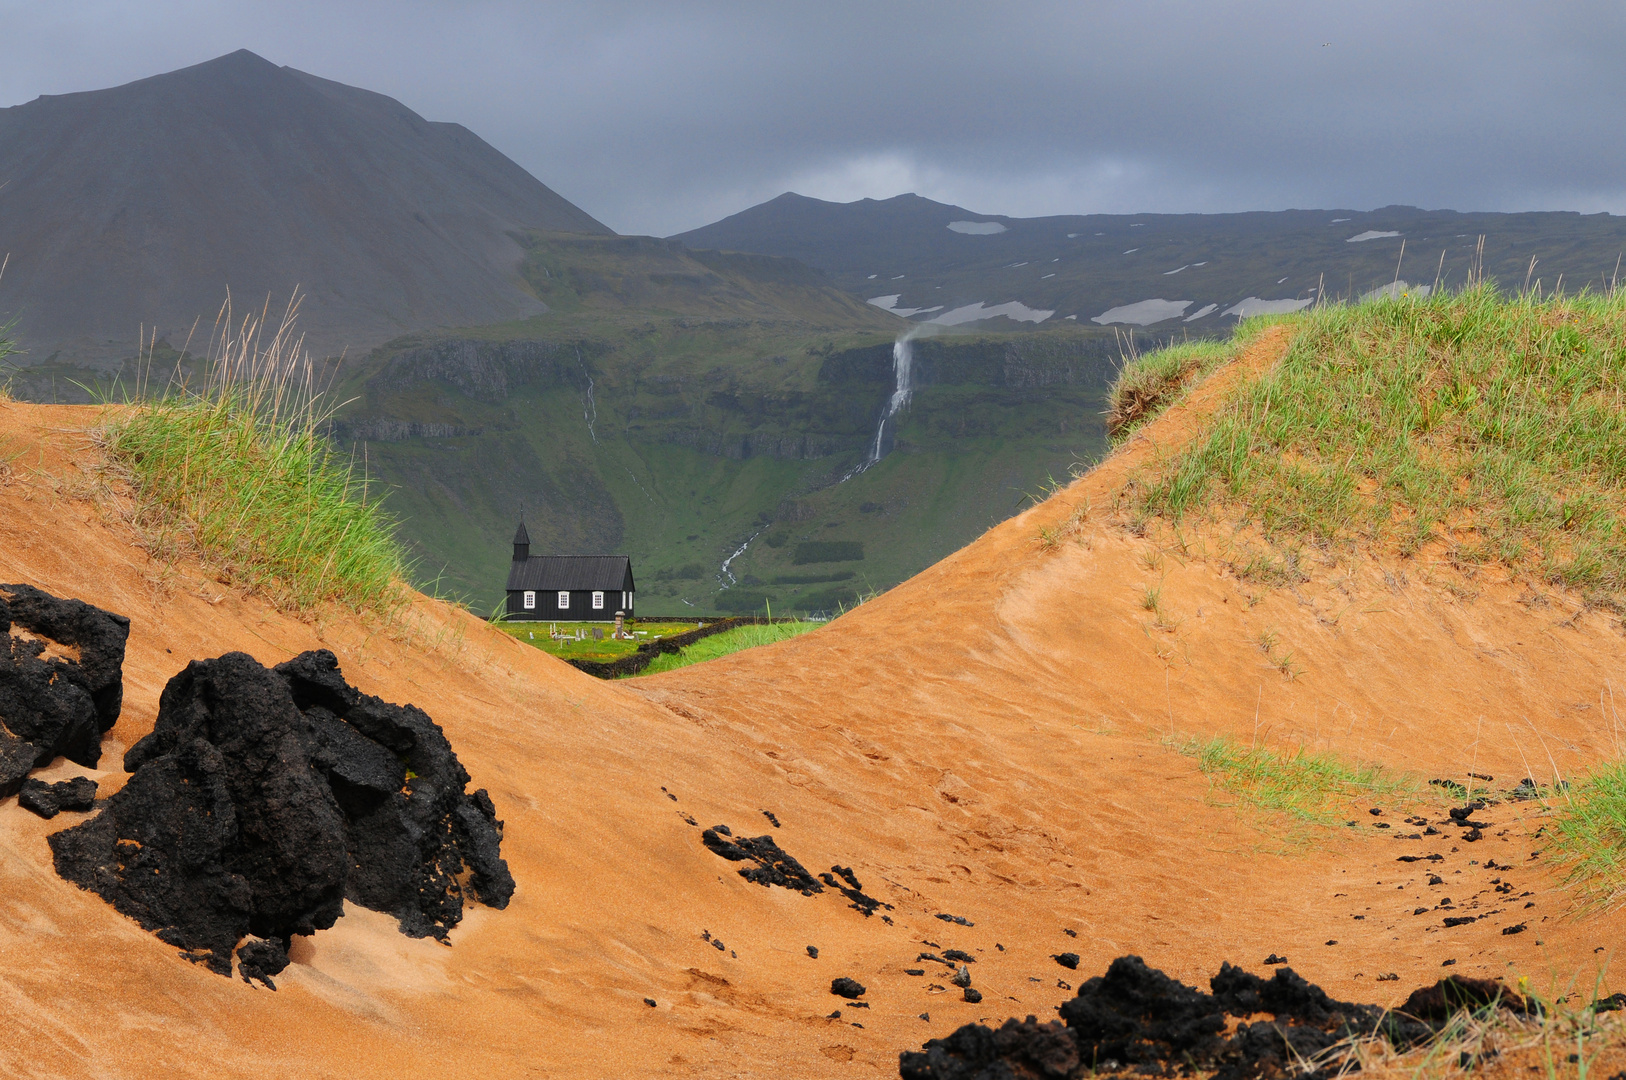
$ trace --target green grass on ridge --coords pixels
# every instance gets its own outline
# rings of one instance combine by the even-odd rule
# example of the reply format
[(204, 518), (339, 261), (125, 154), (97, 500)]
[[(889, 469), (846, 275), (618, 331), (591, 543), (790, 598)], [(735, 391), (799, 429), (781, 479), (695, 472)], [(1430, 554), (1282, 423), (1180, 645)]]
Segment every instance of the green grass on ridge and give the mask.
[(1187, 448), (1153, 468), (1136, 494), (1139, 512), (1175, 519), (1223, 504), (1274, 536), (1321, 542), (1356, 539), (1396, 545), (1405, 554), (1437, 541), (1459, 566), (1494, 562), (1531, 570), (1550, 583), (1576, 588), (1618, 609), (1626, 574), (1626, 295), (1507, 297), (1484, 285), (1456, 293), (1323, 307), (1286, 319), (1297, 334), (1279, 366), (1239, 388)]
[(168, 559), (189, 551), (285, 609), (305, 610), (325, 602), (339, 602), (358, 610), (388, 611), (403, 600), (405, 568), (391, 519), (348, 458), (337, 455), (321, 432), (327, 419), (312, 388), (308, 364), (301, 377), (293, 358), (297, 343), (290, 338), (288, 321), (264, 349), (250, 325), (239, 338), (227, 341), (202, 392), (181, 389), (165, 397), (111, 412), (97, 435), (113, 467), (136, 491), (133, 521), (157, 556)]
[(745, 625), (704, 638), (676, 653), (659, 654), (639, 675), (648, 675), (673, 670), (696, 663), (719, 658), (739, 651), (788, 639), (818, 628), (822, 623), (806, 621)]

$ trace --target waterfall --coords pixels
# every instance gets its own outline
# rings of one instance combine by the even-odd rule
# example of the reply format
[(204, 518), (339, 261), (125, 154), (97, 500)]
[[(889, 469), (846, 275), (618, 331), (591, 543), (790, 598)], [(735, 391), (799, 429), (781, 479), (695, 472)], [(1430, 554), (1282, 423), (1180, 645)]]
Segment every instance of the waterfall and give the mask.
[(880, 460), (884, 453), (883, 444), (887, 426), (909, 402), (913, 391), (912, 354), (912, 341), (918, 330), (910, 330), (896, 340), (893, 349), (895, 388), (878, 423), (873, 441), (862, 462), (842, 478), (842, 482), (866, 470)]
[(720, 589), (725, 590), (738, 582), (729, 568), (731, 563), (746, 551), (750, 544), (762, 533), (763, 529), (759, 528), (736, 550), (723, 561), (719, 578), (720, 582), (725, 575), (728, 581), (722, 585)]

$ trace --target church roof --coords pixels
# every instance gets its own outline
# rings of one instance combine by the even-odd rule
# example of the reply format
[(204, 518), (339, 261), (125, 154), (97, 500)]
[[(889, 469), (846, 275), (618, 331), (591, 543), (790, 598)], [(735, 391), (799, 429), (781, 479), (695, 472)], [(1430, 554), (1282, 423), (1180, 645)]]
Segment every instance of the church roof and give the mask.
[(527, 545), (530, 543), (527, 530), (522, 520), (518, 526), (513, 542), (516, 545)]
[(551, 556), (534, 555), (522, 562), (512, 562), (506, 590), (567, 591), (633, 591), (634, 585), (629, 556), (605, 555)]

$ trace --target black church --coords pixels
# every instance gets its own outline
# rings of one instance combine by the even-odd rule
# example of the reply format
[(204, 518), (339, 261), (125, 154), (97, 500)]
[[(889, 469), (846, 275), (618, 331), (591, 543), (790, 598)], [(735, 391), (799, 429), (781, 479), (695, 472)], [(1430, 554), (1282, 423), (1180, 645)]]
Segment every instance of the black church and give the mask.
[(513, 559), (507, 583), (506, 618), (516, 621), (613, 621), (618, 612), (631, 619), (634, 614), (634, 582), (629, 556), (617, 555), (547, 556), (529, 554), (529, 534), (521, 521), (513, 541)]

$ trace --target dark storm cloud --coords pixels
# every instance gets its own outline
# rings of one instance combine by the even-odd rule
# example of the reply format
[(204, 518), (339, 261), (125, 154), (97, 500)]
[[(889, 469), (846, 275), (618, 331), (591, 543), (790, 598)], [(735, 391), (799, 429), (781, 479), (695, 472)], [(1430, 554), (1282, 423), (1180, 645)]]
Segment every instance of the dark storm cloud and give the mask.
[(1419, 3), (691, 3), (108, 3), (22, 4), (0, 3), (9, 48), (0, 75), (0, 102), (116, 84), (246, 47), (276, 62), (392, 95), (431, 119), (461, 121), (586, 210), (620, 231), (666, 233), (696, 226), (787, 190), (839, 200), (911, 191), (988, 213), (1207, 211), (1309, 206), (1367, 208), (1394, 202), (1461, 209), (1626, 210), (1626, 151), (1617, 126), (1626, 94), (1626, 10), (1617, 4)]

